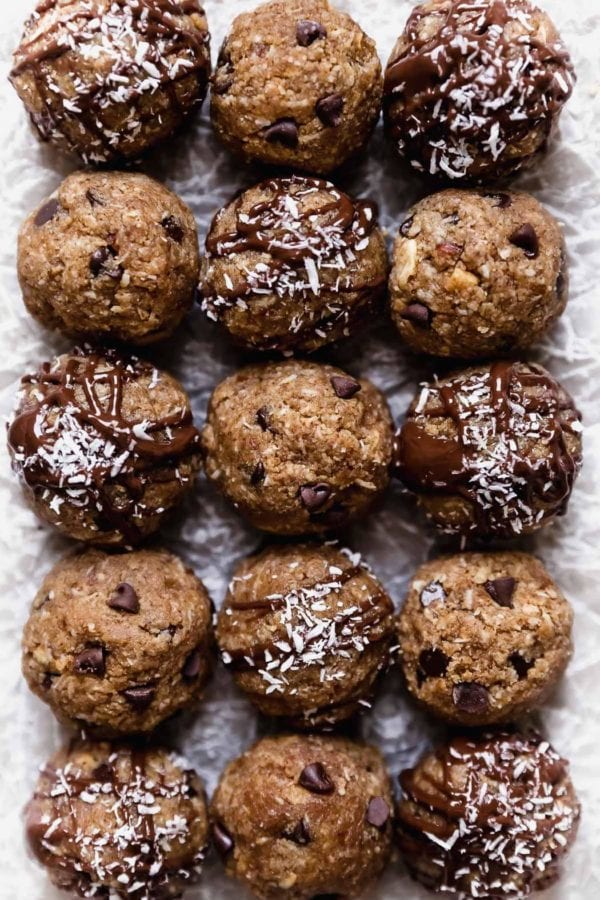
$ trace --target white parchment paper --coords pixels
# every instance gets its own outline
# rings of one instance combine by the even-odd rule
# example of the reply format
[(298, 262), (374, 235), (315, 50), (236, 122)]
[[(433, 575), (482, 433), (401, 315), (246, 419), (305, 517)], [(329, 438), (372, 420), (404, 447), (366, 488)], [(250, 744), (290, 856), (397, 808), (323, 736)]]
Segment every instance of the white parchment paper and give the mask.
[[(555, 746), (572, 761), (572, 774), (585, 806), (581, 828), (560, 884), (544, 896), (549, 900), (597, 900), (600, 896), (600, 336), (598, 275), (600, 219), (599, 141), (596, 136), (600, 123), (600, 5), (597, 0), (540, 0), (559, 26), (574, 58), (580, 81), (563, 117), (560, 135), (549, 156), (517, 185), (534, 193), (564, 224), (571, 267), (571, 297), (567, 312), (543, 346), (530, 355), (547, 365), (577, 399), (585, 419), (585, 463), (567, 517), (550, 530), (520, 545), (540, 554), (574, 605), (576, 652), (564, 682), (538, 719)], [(48, 709), (28, 692), (20, 673), (20, 636), (31, 601), (43, 575), (70, 544), (36, 522), (12, 477), (2, 436), (0, 451), (0, 894), (1, 900), (57, 900), (62, 895), (49, 886), (43, 873), (27, 856), (22, 837), (21, 811), (35, 781), (37, 768), (59, 745), (63, 736)], [(2, 0), (0, 48), (1, 209), (0, 224), (0, 416), (9, 415), (20, 376), (67, 345), (29, 320), (22, 304), (15, 272), (16, 235), (21, 221), (77, 164), (35, 141), (18, 99), (6, 81), (10, 54), (33, 0)], [(237, 189), (258, 180), (259, 172), (243, 171), (222, 152), (211, 133), (206, 105), (194, 128), (142, 167), (179, 192), (196, 213), (202, 242), (213, 212)], [(235, 560), (255, 547), (260, 537), (246, 528), (202, 480), (191, 503), (164, 537), (165, 543), (190, 561), (220, 605)], [(199, 716), (172, 735), (212, 789), (225, 763), (247, 746), (264, 727), (221, 671), (213, 682)], [(399, 605), (410, 573), (432, 552), (431, 536), (415, 518), (413, 508), (395, 486), (382, 510), (351, 535), (351, 544), (366, 556)], [(198, 423), (203, 421), (208, 395), (215, 384), (243, 361), (196, 309), (170, 344), (154, 353), (155, 362), (172, 370), (190, 390)], [(339, 351), (334, 360), (354, 373), (368, 375), (388, 394), (395, 416), (403, 414), (418, 381), (432, 373), (430, 365), (408, 358), (386, 325)], [(433, 724), (414, 713), (403, 696), (397, 678), (391, 677), (372, 714), (363, 721), (362, 734), (382, 747), (394, 776), (417, 756), (435, 734)], [(422, 187), (408, 179), (385, 147), (379, 128), (366, 159), (344, 179), (342, 187), (379, 201), (383, 224), (392, 236)], [(384, 62), (411, 9), (412, 0), (339, 0), (375, 39)], [(378, 887), (368, 893), (373, 900), (420, 900), (428, 895), (409, 880), (395, 860)], [(192, 900), (243, 900), (244, 892), (224, 878), (216, 861), (209, 861), (202, 883), (188, 894)], [(213, 41), (213, 59), (234, 15), (252, 5), (250, 0), (205, 0)]]

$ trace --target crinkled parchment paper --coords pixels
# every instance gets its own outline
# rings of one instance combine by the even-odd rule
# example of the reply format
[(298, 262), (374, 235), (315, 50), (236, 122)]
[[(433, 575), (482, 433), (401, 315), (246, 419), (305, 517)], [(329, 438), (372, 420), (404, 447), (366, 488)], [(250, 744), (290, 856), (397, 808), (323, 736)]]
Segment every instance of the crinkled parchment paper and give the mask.
[[(557, 526), (522, 544), (542, 557), (574, 605), (576, 653), (560, 689), (539, 716), (539, 723), (558, 749), (572, 761), (572, 774), (584, 804), (582, 826), (561, 883), (545, 896), (552, 900), (597, 900), (600, 893), (600, 447), (600, 296), (598, 289), (600, 194), (599, 176), (600, 6), (597, 0), (541, 0), (561, 29), (574, 57), (580, 81), (562, 119), (560, 135), (547, 159), (517, 185), (534, 193), (564, 224), (571, 266), (571, 297), (567, 313), (547, 340), (532, 356), (547, 365), (575, 396), (586, 420), (585, 463), (568, 514)], [(11, 475), (2, 436), (0, 448), (0, 729), (2, 798), (0, 804), (0, 897), (4, 900), (58, 900), (59, 895), (25, 853), (20, 815), (40, 766), (63, 738), (48, 709), (29, 693), (20, 675), (20, 633), (41, 577), (70, 544), (36, 523)], [(18, 100), (6, 81), (10, 54), (33, 0), (3, 0), (0, 45), (1, 210), (0, 229), (0, 416), (9, 415), (20, 376), (66, 345), (56, 336), (45, 332), (29, 319), (21, 303), (15, 271), (15, 240), (22, 218), (77, 165), (35, 141)], [(177, 190), (195, 211), (202, 241), (213, 213), (237, 189), (258, 179), (258, 172), (243, 171), (221, 151), (212, 134), (205, 107), (192, 130), (144, 163), (144, 169)], [(247, 529), (203, 481), (187, 508), (163, 539), (192, 564), (220, 605), (235, 560), (256, 546), (260, 536)], [(262, 727), (244, 699), (233, 691), (222, 671), (213, 682), (199, 716), (170, 735), (204, 777), (210, 792), (224, 764), (252, 741)], [(382, 510), (347, 538), (366, 557), (399, 604), (411, 571), (433, 551), (430, 533), (415, 518), (413, 506), (396, 485)], [(153, 354), (156, 362), (172, 370), (190, 390), (198, 422), (202, 422), (210, 389), (242, 361), (196, 309), (171, 343)], [(370, 376), (388, 394), (395, 416), (402, 415), (419, 381), (432, 372), (427, 363), (406, 357), (390, 328), (383, 327), (337, 352), (334, 359), (352, 372)], [(383, 748), (394, 776), (435, 736), (433, 725), (414, 713), (402, 695), (397, 678), (391, 676), (374, 710), (362, 723), (363, 735)], [(392, 236), (421, 187), (406, 177), (384, 146), (379, 128), (366, 159), (344, 178), (343, 187), (378, 200), (384, 225)], [(413, 3), (408, 0), (347, 0), (341, 3), (375, 39), (385, 61)], [(234, 15), (252, 5), (252, 0), (205, 0), (213, 39), (213, 59)], [(212, 859), (200, 886), (189, 893), (192, 900), (242, 900), (242, 891), (226, 880)], [(426, 897), (394, 861), (379, 886), (368, 894), (374, 900)]]

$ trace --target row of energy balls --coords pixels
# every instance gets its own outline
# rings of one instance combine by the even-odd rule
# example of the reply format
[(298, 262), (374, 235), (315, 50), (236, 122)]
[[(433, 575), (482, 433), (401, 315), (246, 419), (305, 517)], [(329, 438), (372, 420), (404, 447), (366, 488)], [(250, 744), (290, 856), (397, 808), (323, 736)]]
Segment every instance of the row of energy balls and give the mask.
[[(230, 872), (261, 898), (356, 894), (381, 872), (390, 855), (394, 827), (402, 855), (416, 878), (434, 889), (474, 897), (523, 896), (553, 880), (575, 831), (580, 809), (564, 762), (543, 739), (509, 730), (453, 738), (404, 774), (396, 813), (388, 774), (378, 751), (338, 737), (301, 734), (264, 739), (225, 770), (208, 814), (201, 783), (183, 761), (155, 747), (106, 741), (152, 732), (166, 718), (198, 701), (213, 666), (212, 606), (203, 586), (178, 558), (157, 549), (116, 555), (90, 548), (60, 562), (45, 579), (24, 632), (24, 672), (31, 687), (62, 719), (105, 741), (78, 743), (61, 752), (44, 768), (27, 816), (29, 841), (57, 885), (85, 896), (174, 898), (198, 875), (209, 833)], [(36, 513), (71, 537), (102, 548), (136, 547), (192, 489), (203, 454), (207, 474), (254, 525), (272, 534), (325, 535), (364, 515), (397, 471), (440, 528), (474, 536), (503, 537), (533, 531), (564, 510), (581, 460), (580, 417), (565, 391), (538, 365), (505, 362), (478, 366), (423, 387), (395, 441), (387, 402), (374, 386), (329, 366), (293, 360), (245, 368), (216, 387), (202, 435), (194, 428), (187, 394), (170, 375), (121, 352), (84, 347), (44, 365), (28, 379), (8, 436), (13, 462)], [(218, 136), (244, 158), (325, 175), (363, 147), (385, 102), (387, 127), (402, 155), (426, 175), (478, 183), (517, 171), (542, 149), (574, 81), (569, 57), (548, 17), (525, 0), (432, 0), (414, 9), (383, 78), (374, 45), (351, 19), (319, 0), (277, 0), (235, 20), (213, 76), (212, 114)], [(217, 620), (217, 642), (234, 679), (261, 711), (301, 730), (334, 726), (367, 706), (396, 646), (410, 692), (431, 712), (456, 725), (485, 726), (506, 722), (539, 704), (563, 672), (571, 651), (571, 608), (538, 561), (520, 553), (461, 554), (429, 562), (416, 573), (398, 619), (386, 592), (357, 555), (328, 543), (274, 546), (240, 564)], [(200, 281), (203, 307), (244, 347), (288, 353), (312, 351), (357, 330), (386, 293), (387, 258), (373, 203), (355, 201), (321, 178), (294, 176), (268, 180), (242, 194), (218, 214), (210, 230)], [(41, 0), (17, 51), (12, 79), (42, 136), (77, 151), (89, 164), (130, 160), (172, 133), (205, 94), (210, 68), (206, 20), (196, 0)], [(145, 345), (170, 335), (192, 303), (199, 267), (195, 219), (180, 199), (142, 174), (86, 172), (73, 175), (24, 224), (19, 243), (19, 274), (27, 307), (41, 322), (81, 338)], [(409, 346), (423, 352), (469, 360), (529, 347), (561, 312), (567, 296), (560, 228), (531, 196), (496, 190), (439, 192), (418, 204), (400, 230), (390, 284), (391, 312)]]

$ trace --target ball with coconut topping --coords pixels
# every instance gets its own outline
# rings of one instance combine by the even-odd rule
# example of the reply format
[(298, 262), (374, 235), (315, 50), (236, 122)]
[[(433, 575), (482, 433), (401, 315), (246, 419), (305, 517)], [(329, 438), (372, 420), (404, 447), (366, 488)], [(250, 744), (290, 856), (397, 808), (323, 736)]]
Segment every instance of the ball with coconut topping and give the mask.
[(170, 135), (205, 98), (210, 72), (209, 36), (206, 18), (198, 0), (38, 0), (36, 10), (27, 21), (21, 42), (15, 52), (10, 78), (42, 140), (52, 142), (80, 156), (86, 163), (97, 164), (135, 158)]
[(207, 239), (201, 286), (203, 308), (210, 318), (220, 322), (238, 344), (253, 350), (302, 351), (307, 352), (349, 336), (365, 325), (379, 305), (387, 281), (387, 257), (383, 237), (377, 225), (377, 207), (369, 201), (356, 201), (329, 182), (314, 178), (294, 176), (265, 181), (239, 195), (216, 215)]
[(384, 105), (387, 131), (401, 155), (420, 173), (437, 180), (484, 182), (513, 174), (532, 162), (546, 147), (562, 109), (571, 94), (576, 76), (567, 50), (549, 16), (527, 0), (427, 0), (415, 8), (393, 50), (385, 74)]

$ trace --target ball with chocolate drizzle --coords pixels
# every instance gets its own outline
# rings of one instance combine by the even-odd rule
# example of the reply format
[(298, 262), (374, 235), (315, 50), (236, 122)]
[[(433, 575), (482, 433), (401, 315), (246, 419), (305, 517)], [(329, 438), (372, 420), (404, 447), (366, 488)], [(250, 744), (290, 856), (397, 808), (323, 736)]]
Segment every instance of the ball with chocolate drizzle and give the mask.
[(390, 854), (392, 831), (392, 797), (390, 781), (381, 753), (373, 747), (334, 737), (290, 735), (264, 738), (228, 766), (222, 775), (210, 807), (212, 839), (228, 873), (261, 900), (288, 897), (292, 900), (308, 900), (323, 895), (355, 896), (369, 890), (384, 868)]
[(203, 784), (182, 758), (161, 749), (147, 749), (104, 743), (75, 742), (54, 755), (42, 769), (34, 794), (26, 809), (26, 837), (33, 853), (46, 869), (53, 885), (80, 897), (109, 897), (121, 900), (165, 900), (177, 897), (200, 877), (209, 831)]
[(398, 618), (399, 657), (409, 691), (430, 713), (454, 724), (471, 727), (511, 721), (536, 708), (545, 700), (563, 673), (571, 655), (572, 609), (540, 561), (528, 554), (517, 552), (461, 553), (432, 560), (419, 568), (409, 586), (408, 595)]
[(330, 727), (369, 707), (378, 678), (388, 666), (393, 633), (393, 605), (388, 595), (357, 554), (328, 545), (296, 544), (271, 547), (244, 561), (237, 568), (218, 619), (217, 636), (223, 662), (233, 674), (236, 683), (264, 715), (286, 718), (293, 727)]
[(78, 155), (89, 165), (135, 158), (152, 146), (168, 137), (204, 99), (210, 73), (209, 37), (206, 18), (198, 0), (38, 0), (36, 10), (27, 21), (21, 42), (15, 52), (10, 78), (42, 140), (53, 142)]
[(327, 181), (299, 176), (267, 180), (239, 195), (216, 215), (207, 238), (201, 285), (202, 305), (209, 318), (220, 322), (238, 344), (254, 350), (311, 351), (352, 334), (365, 325), (379, 305), (387, 281), (387, 256), (383, 237), (377, 225), (377, 207), (371, 202), (354, 200)]
[(558, 881), (562, 860), (575, 837), (581, 809), (567, 770), (568, 765), (545, 740), (536, 736), (501, 732), (481, 736), (456, 737), (421, 759), (415, 768), (404, 771), (400, 778), (403, 795), (397, 810), (398, 843), (405, 864), (414, 878), (434, 891), (464, 899), (471, 898), (523, 898)]
[(217, 486), (251, 524), (267, 532), (292, 535), (318, 534), (336, 530), (367, 513), (388, 487), (393, 447), (391, 419), (385, 397), (367, 380), (353, 378), (336, 367), (304, 361), (290, 360), (282, 362), (248, 366), (222, 381), (212, 394), (202, 438), (206, 476)]
[(445, 532), (484, 538), (508, 538), (535, 531), (565, 513), (574, 483), (582, 463), (581, 418), (572, 399), (560, 384), (540, 365), (515, 362), (499, 362), (469, 369), (422, 386), (398, 434), (396, 458), (398, 474), (406, 486), (417, 495), (419, 502), (431, 520)]
[(365, 146), (380, 115), (382, 84), (381, 66), (374, 43), (350, 16), (331, 6), (327, 0), (272, 0), (236, 17), (220, 52), (212, 83), (211, 115), (216, 134), (228, 149), (244, 160), (323, 174), (331, 172)]
[(512, 174), (529, 164), (544, 150), (562, 109), (571, 94), (575, 78), (569, 54), (549, 16), (527, 0), (427, 0), (415, 8), (393, 50), (385, 73), (384, 108), (387, 130), (400, 154), (420, 173), (437, 180), (484, 182)]
[(156, 531), (165, 517), (191, 490), (200, 465), (199, 434), (193, 424), (189, 398), (178, 381), (146, 361), (84, 346), (41, 365), (37, 372), (25, 377), (18, 406), (8, 431), (8, 444), (13, 466), (36, 515), (74, 539), (101, 546), (133, 546)]

